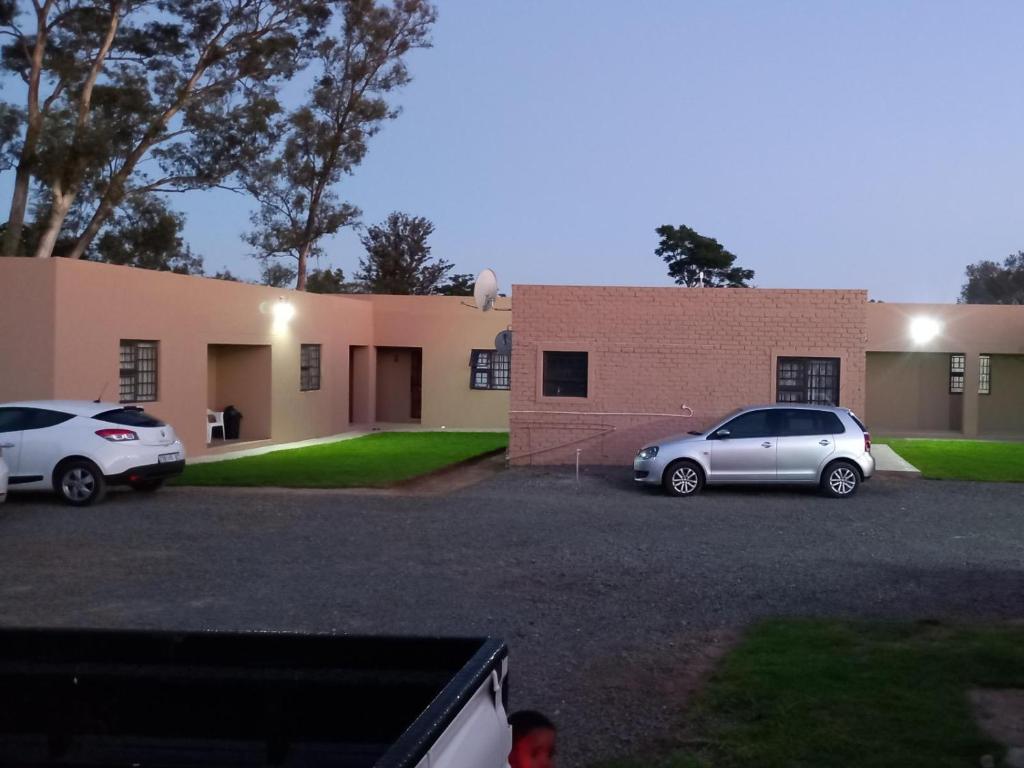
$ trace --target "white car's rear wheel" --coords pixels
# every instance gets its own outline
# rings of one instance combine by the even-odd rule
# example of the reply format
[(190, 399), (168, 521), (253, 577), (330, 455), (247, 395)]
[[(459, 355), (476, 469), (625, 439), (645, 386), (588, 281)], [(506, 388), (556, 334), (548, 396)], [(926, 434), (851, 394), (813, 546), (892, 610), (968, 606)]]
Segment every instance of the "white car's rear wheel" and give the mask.
[(93, 462), (83, 459), (72, 459), (62, 462), (56, 469), (54, 475), (54, 489), (64, 502), (74, 506), (86, 506), (101, 501), (106, 492), (106, 483), (102, 473)]

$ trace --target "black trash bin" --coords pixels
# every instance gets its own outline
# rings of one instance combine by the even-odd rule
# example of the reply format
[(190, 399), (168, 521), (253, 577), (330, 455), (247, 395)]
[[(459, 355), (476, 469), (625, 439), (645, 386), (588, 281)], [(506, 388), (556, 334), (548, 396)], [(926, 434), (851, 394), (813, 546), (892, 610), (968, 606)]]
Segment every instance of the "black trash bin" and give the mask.
[(235, 439), (239, 439), (240, 435), (240, 424), (243, 414), (232, 405), (228, 405), (224, 411), (224, 436), (226, 440)]

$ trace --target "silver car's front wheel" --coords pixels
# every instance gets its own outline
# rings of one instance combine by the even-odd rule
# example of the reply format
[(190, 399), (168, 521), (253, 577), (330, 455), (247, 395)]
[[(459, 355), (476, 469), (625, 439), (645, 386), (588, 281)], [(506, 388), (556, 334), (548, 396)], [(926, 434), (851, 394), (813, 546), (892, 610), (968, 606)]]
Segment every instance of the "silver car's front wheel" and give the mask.
[(93, 463), (85, 460), (73, 460), (62, 463), (55, 472), (54, 484), (56, 492), (66, 503), (76, 506), (85, 506), (100, 501), (105, 494), (106, 484), (103, 475)]
[(836, 498), (840, 498), (852, 496), (856, 492), (860, 482), (860, 476), (856, 469), (847, 462), (838, 462), (827, 468), (822, 480), (823, 490), (829, 495)]
[(690, 461), (680, 461), (672, 464), (665, 471), (662, 481), (663, 487), (668, 494), (674, 496), (688, 496), (696, 494), (702, 489), (704, 482), (703, 474), (699, 466)]

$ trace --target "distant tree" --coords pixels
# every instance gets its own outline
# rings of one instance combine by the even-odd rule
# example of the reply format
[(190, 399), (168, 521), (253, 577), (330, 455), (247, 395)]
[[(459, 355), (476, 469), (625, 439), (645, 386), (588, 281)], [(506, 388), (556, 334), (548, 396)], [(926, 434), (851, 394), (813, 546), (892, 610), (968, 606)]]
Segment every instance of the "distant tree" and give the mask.
[(276, 262), (267, 262), (263, 267), (261, 273), (261, 284), (277, 288), (282, 288), (289, 287), (295, 278), (295, 268), (289, 265)]
[(333, 269), (325, 268), (323, 269), (316, 269), (310, 272), (307, 279), (306, 290), (313, 293), (332, 294), (354, 293), (359, 292), (359, 286), (351, 282), (346, 282), (343, 270), (339, 268)]
[(962, 287), (959, 303), (972, 304), (992, 304), (1015, 305), (1024, 304), (1024, 251), (1008, 256), (1002, 264), (987, 260), (966, 266), (966, 282)]
[(404, 213), (392, 212), (385, 222), (369, 227), (360, 239), (366, 251), (366, 257), (361, 259), (355, 279), (367, 293), (427, 295), (438, 293), (442, 282), (453, 265), (443, 260), (432, 260), (428, 239), (434, 228), (432, 223), (424, 217), (412, 217)]
[(387, 101), (390, 94), (411, 80), (404, 58), (413, 49), (430, 47), (429, 32), (437, 14), (428, 0), (394, 0), (391, 5), (375, 0), (351, 0), (340, 4), (342, 31), (321, 41), (314, 50), (314, 81), (307, 103), (290, 113), (278, 127), (280, 139), (262, 158), (255, 158), (242, 175), (245, 188), (260, 204), (252, 219), (254, 227), (243, 239), (255, 248), (257, 257), (295, 259), (297, 290), (307, 288), (307, 266), (311, 257), (318, 256), (321, 239), (357, 222), (360, 210), (340, 200), (334, 188), (361, 163), (367, 151), (368, 140), (380, 130), (385, 121), (398, 117), (398, 110)]
[(108, 224), (89, 255), (99, 261), (148, 269), (195, 275), (203, 275), (203, 258), (194, 254), (182, 238), (184, 216), (168, 208), (165, 202), (155, 195), (136, 195), (129, 199)]
[(703, 285), (707, 287), (747, 287), (755, 271), (734, 266), (736, 256), (729, 252), (715, 239), (703, 236), (687, 226), (662, 225), (655, 230), (661, 239), (655, 252), (668, 266), (668, 273), (677, 284), (692, 287), (699, 286), (701, 282), (700, 273), (703, 272)]
[(472, 273), (452, 274), (446, 283), (442, 284), (437, 291), (439, 294), (451, 296), (472, 296), (474, 292), (475, 282), (475, 277)]
[(220, 280), (232, 282), (244, 282), (242, 279), (235, 276), (231, 273), (229, 269), (223, 269), (225, 270), (220, 270), (211, 275), (207, 275), (207, 277)]

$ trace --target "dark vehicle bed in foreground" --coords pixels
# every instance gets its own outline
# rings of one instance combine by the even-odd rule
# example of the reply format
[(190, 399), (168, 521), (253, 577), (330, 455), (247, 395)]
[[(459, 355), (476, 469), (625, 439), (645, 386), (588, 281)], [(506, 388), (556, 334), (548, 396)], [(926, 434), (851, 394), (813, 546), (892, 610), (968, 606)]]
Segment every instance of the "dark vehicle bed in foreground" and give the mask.
[(505, 711), (507, 655), (503, 642), (486, 639), (384, 638), (264, 633), (173, 633), (126, 631), (0, 629), (0, 765), (139, 766), (319, 766), (397, 768), (483, 768), (504, 766), (511, 742)]

